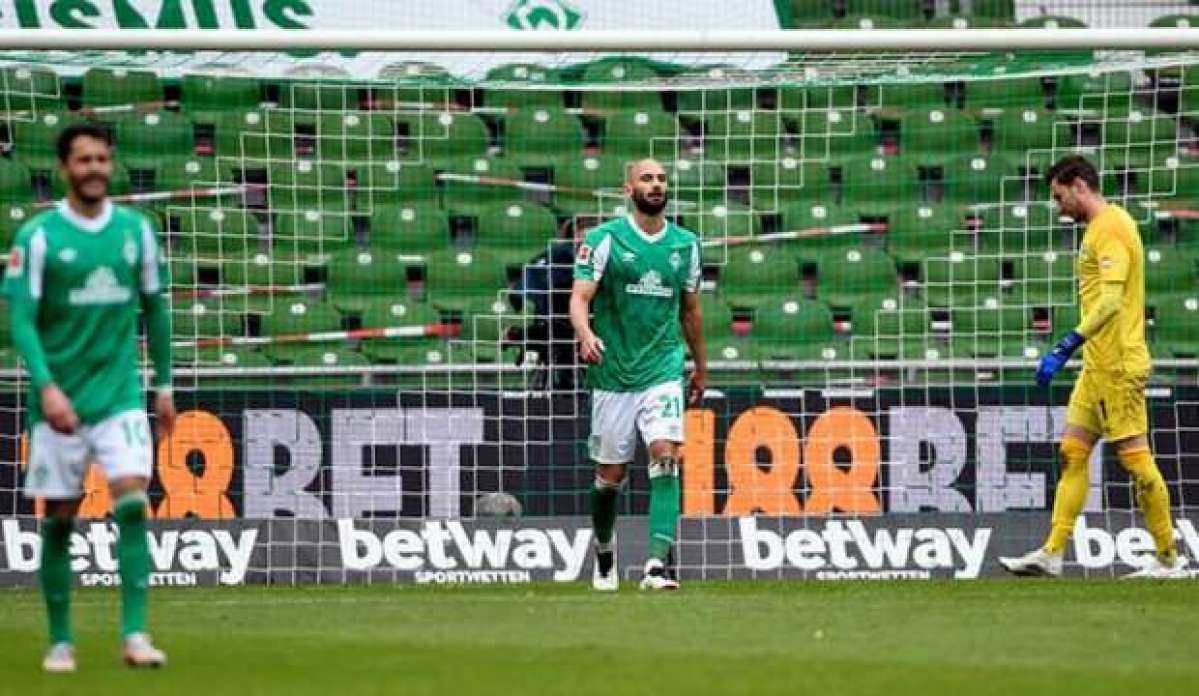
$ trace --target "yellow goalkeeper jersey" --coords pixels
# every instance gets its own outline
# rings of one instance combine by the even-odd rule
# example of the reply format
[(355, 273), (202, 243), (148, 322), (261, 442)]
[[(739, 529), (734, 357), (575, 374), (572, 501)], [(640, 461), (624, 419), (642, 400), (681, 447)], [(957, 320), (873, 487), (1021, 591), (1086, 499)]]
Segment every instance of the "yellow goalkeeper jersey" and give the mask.
[(1110, 203), (1102, 212), (1089, 222), (1084, 233), (1076, 264), (1081, 314), (1085, 317), (1100, 301), (1102, 284), (1109, 282), (1124, 283), (1120, 307), (1115, 316), (1084, 344), (1083, 363), (1084, 369), (1101, 371), (1148, 372), (1151, 366), (1145, 335), (1144, 252), (1141, 239), (1135, 222), (1123, 208)]

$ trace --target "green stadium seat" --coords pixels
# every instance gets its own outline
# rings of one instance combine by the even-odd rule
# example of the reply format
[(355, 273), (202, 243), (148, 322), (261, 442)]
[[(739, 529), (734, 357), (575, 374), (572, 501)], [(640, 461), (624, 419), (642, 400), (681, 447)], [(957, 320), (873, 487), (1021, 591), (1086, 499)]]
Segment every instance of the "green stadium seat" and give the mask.
[(12, 203), (0, 202), (0, 248), (10, 248), (19, 228), (32, 217), (35, 213), (27, 203)]
[(347, 184), (347, 171), (344, 165), (321, 163), (303, 159), (293, 161), (273, 162), (269, 169), (269, 204), (272, 210), (300, 211), (315, 210), (347, 211), (352, 209), (351, 191)]
[(1154, 305), (1154, 325), (1150, 343), (1154, 346), (1160, 346), (1170, 357), (1181, 358), (1192, 358), (1199, 357), (1199, 296), (1192, 294), (1165, 298)]
[(1043, 110), (1047, 104), (1047, 97), (1045, 87), (1040, 77), (1026, 77), (1022, 78), (1009, 78), (965, 81), (965, 107), (973, 109), (985, 109), (1000, 108), (1019, 112), (1026, 109), (1037, 111)]
[(1025, 253), (1011, 259), (1019, 280), (1018, 287), (1013, 289), (1017, 299), (1029, 305), (1039, 306), (1060, 305), (1073, 300), (1078, 294), (1074, 265), (1078, 255), (1071, 252), (1048, 250), (1046, 251)]
[[(752, 109), (755, 105), (754, 89), (745, 87), (728, 87), (711, 89), (683, 89), (676, 92), (676, 106), (680, 115), (688, 115), (700, 120), (710, 113), (726, 112), (735, 109)], [(693, 71), (686, 76), (689, 79), (718, 82), (729, 79), (738, 72), (736, 68), (719, 65), (713, 65)]]
[(1055, 123), (1053, 115), (1049, 112), (1032, 108), (1007, 108), (1000, 115), (988, 119), (993, 124), (991, 150), (995, 153), (1008, 153), (1022, 157), (1028, 150), (1049, 150), (1054, 147)]
[(946, 15), (948, 16), (937, 17), (929, 21), (926, 26), (933, 29), (954, 29), (958, 30), (992, 28), (1011, 28), (1012, 21), (999, 18), (976, 16)]
[(214, 147), (216, 155), (246, 160), (272, 160), (285, 161), (293, 159), (296, 153), (294, 128), (290, 113), (263, 109), (193, 113), (192, 118), (197, 128), (197, 133), (202, 129), (212, 128), (214, 135)]
[[(197, 364), (204, 367), (218, 367), (229, 371), (272, 368), (274, 363), (266, 356), (254, 348), (223, 347), (207, 348), (188, 353), (173, 352), (176, 364)], [(233, 374), (206, 375), (203, 379), (204, 387), (242, 389), (258, 387), (272, 388), (278, 385), (270, 374), (260, 374), (252, 376), (240, 376)]]
[(1080, 28), (1087, 28), (1085, 22), (1072, 17), (1062, 16), (1046, 15), (1027, 19), (1019, 23), (1020, 28), (1036, 28), (1057, 29)]
[(773, 162), (785, 151), (788, 128), (781, 111), (773, 110), (768, 111), (743, 109), (727, 113), (709, 114), (704, 120), (704, 158), (722, 161), (753, 162)]
[(884, 84), (869, 84), (864, 87), (863, 97), (867, 106), (888, 109), (896, 108), (908, 110), (944, 109), (949, 106), (946, 84), (939, 82), (897, 82)]
[(734, 316), (731, 308), (722, 299), (711, 293), (703, 292), (700, 297), (703, 322), (703, 332), (706, 338), (723, 339), (733, 335), (733, 320)]
[(456, 162), (453, 167), (443, 172), (444, 178), (442, 182), (443, 205), (451, 216), (476, 216), (479, 209), (498, 203), (520, 202), (526, 198), (524, 192), (513, 184), (524, 181), (524, 173), (517, 164), (504, 158), (479, 158), (469, 161)]
[(408, 296), (409, 268), (414, 264), (389, 251), (361, 251), (350, 249), (335, 254), (329, 263), (327, 285), (329, 301), (342, 312), (361, 312), (368, 306), (385, 298), (398, 298)]
[(803, 112), (799, 130), (803, 140), (803, 154), (805, 158), (820, 159), (830, 156), (840, 157), (878, 154), (880, 144), (879, 135), (874, 122), (871, 118), (851, 108), (816, 108)]
[(20, 162), (10, 159), (0, 159), (0, 202), (9, 203), (27, 203), (33, 200), (34, 194), (31, 174), (28, 168)]
[(376, 208), (370, 219), (370, 228), (367, 244), (372, 251), (389, 252), (412, 255), (423, 255), (446, 249), (450, 244), (449, 221), (443, 210), (426, 203), (416, 203), (411, 205), (397, 205)]
[(504, 346), (502, 341), (509, 329), (524, 324), (525, 318), (513, 310), (506, 301), (497, 297), (477, 299), (465, 305), (461, 311), (462, 320), (459, 336), (451, 342), (451, 354), (457, 350), (470, 356), (477, 363), (509, 362), (507, 353), (511, 352), (516, 346)]
[[(660, 111), (664, 108), (660, 89), (655, 87), (659, 80), (659, 75), (647, 62), (638, 59), (622, 57), (614, 59), (603, 59), (586, 66), (582, 73), (582, 84), (589, 88), (582, 90), (581, 103), (585, 110), (603, 113), (616, 113), (628, 111)], [(606, 90), (590, 88), (596, 85), (632, 85), (633, 89)]]
[(923, 198), (918, 171), (913, 160), (906, 157), (873, 156), (841, 161), (841, 197), (845, 206), (863, 215), (883, 215), (897, 204), (920, 202)]
[(852, 110), (858, 106), (858, 86), (848, 84), (804, 85), (789, 84), (777, 87), (777, 107), (787, 113), (785, 117), (795, 120), (802, 120), (799, 112), (813, 110), (847, 109)]
[(1126, 113), (1134, 104), (1136, 94), (1132, 75), (1127, 72), (1105, 72), (1074, 75), (1060, 78), (1056, 87), (1054, 99), (1057, 110), (1098, 110), (1109, 114)]
[[(337, 331), (342, 330), (342, 317), (331, 304), (295, 299), (279, 299), (271, 312), (262, 317), (262, 335), (273, 338), (305, 335), (315, 333)], [(274, 350), (267, 350), (267, 354), (272, 354)]]
[(727, 179), (726, 170), (720, 163), (705, 159), (681, 158), (672, 162), (664, 162), (670, 179), (671, 195), (674, 200), (696, 203), (709, 202), (718, 197), (723, 197)]
[[(559, 187), (552, 196), (553, 206), (562, 213), (569, 215), (598, 215), (610, 213), (615, 207), (624, 205), (622, 186), (625, 175), (625, 160), (620, 157), (584, 155), (575, 161), (562, 163), (554, 167), (554, 185)], [(594, 194), (599, 190), (609, 195), (598, 196)], [(672, 187), (677, 182), (671, 182)]]
[(1055, 249), (1064, 250), (1072, 240), (1066, 227), (1069, 223), (1063, 222), (1055, 208), (1042, 202), (991, 207), (982, 211), (981, 226), (978, 231), (978, 248), (988, 251), (1006, 254), (1042, 253)]
[(171, 157), (145, 163), (148, 169), (154, 172), (154, 189), (160, 191), (185, 191), (198, 188), (208, 188), (222, 185), (229, 186), (233, 185), (232, 178), (229, 174), (222, 178), (218, 171), (216, 158), (192, 156), (188, 157)]
[(817, 235), (818, 231), (838, 226), (859, 224), (859, 216), (853, 211), (841, 206), (827, 204), (819, 199), (788, 204), (780, 210), (780, 223), (782, 232), (804, 232), (809, 236), (780, 244), (781, 248), (791, 255), (801, 264), (817, 264), (826, 252), (838, 250), (843, 251), (858, 247), (862, 242), (864, 236), (862, 232)]
[(998, 302), (991, 302), (978, 307), (958, 308), (952, 309), (952, 323), (954, 343), (967, 355), (978, 358), (1013, 358), (1024, 357), (1026, 349), (1038, 342), (1032, 334), (1032, 317), (1029, 305), (1003, 305)]
[(845, 16), (834, 19), (827, 28), (835, 29), (850, 30), (900, 29), (904, 27), (904, 23), (894, 18), (882, 15), (872, 15), (846, 14)]
[(854, 351), (871, 359), (891, 357), (914, 352), (904, 346), (921, 344), (930, 339), (931, 317), (927, 305), (917, 299), (900, 297), (884, 296), (870, 299), (851, 307), (852, 337)]
[(487, 155), (490, 138), (486, 125), (478, 115), (447, 111), (439, 113), (397, 113), (391, 115), (395, 126), (396, 150), (400, 159), (421, 161), (437, 167), (453, 165)]
[(755, 162), (751, 167), (751, 206), (758, 210), (771, 211), (788, 206), (798, 201), (810, 201), (829, 202), (831, 185), (828, 164), (824, 162), (802, 161), (794, 157), (786, 156), (770, 162)]
[(923, 0), (845, 0), (845, 9), (847, 14), (874, 17), (882, 16), (902, 21), (910, 24), (922, 21), (925, 17), (925, 4)]
[[(377, 329), (403, 327), (424, 327), (441, 323), (440, 313), (423, 303), (384, 297), (373, 299), (364, 306), (360, 316), (362, 329)], [(374, 362), (397, 362), (406, 356), (410, 355), (414, 346), (426, 346), (443, 343), (436, 337), (415, 336), (371, 339), (362, 341), (362, 351)]]
[(1175, 296), (1189, 296), (1196, 293), (1196, 280), (1199, 275), (1199, 255), (1191, 251), (1178, 248), (1161, 248), (1145, 248), (1145, 287), (1150, 303), (1157, 303), (1162, 297)]
[(511, 113), (504, 121), (504, 156), (522, 166), (553, 168), (554, 164), (563, 160), (573, 160), (582, 155), (585, 138), (583, 126), (577, 117), (564, 111), (545, 108), (534, 108)]
[(539, 107), (559, 109), (564, 106), (562, 90), (538, 87), (542, 85), (552, 85), (559, 81), (559, 77), (554, 71), (539, 65), (530, 63), (519, 63), (500, 66), (489, 70), (484, 79), (483, 105), (490, 108), (504, 108), (510, 110)]
[(954, 248), (955, 242), (961, 244), (959, 231), (965, 226), (960, 212), (951, 207), (915, 204), (895, 208), (887, 218), (888, 227), (886, 236), (888, 252), (901, 263), (918, 265), (924, 258), (945, 256)]
[(176, 207), (168, 210), (169, 227), (175, 238), (175, 249), (180, 253), (192, 258), (211, 260), (233, 259), (247, 253), (256, 252), (264, 240), (257, 217), (247, 211), (233, 208)]
[(942, 168), (942, 191), (943, 201), (956, 204), (999, 203), (1003, 198), (1003, 187), (1005, 177), (1015, 174), (1016, 170), (1007, 160), (999, 156), (968, 155), (947, 161)]
[(451, 249), (433, 254), (426, 264), (426, 292), (431, 304), (438, 308), (453, 311), (460, 311), (473, 302), (497, 297), (508, 281), (508, 268), (498, 259), (483, 250), (461, 251)]
[[(316, 271), (318, 262), (301, 257), (289, 256), (282, 253), (270, 254), (264, 252), (250, 253), (245, 255), (222, 258), (219, 267), (222, 282), (234, 286), (251, 286), (278, 287), (299, 285), (309, 282), (309, 273)], [(257, 313), (268, 311), (278, 302), (284, 300), (269, 295), (230, 296), (223, 301), (226, 309)], [(197, 268), (211, 265), (206, 259), (193, 260), (189, 258), (180, 258), (181, 270), (194, 274)]]
[[(329, 368), (366, 368), (370, 366), (370, 362), (362, 353), (348, 349), (337, 343), (330, 343), (311, 346), (268, 346), (268, 352), (272, 358), (286, 365), (294, 367)], [(289, 376), (286, 383), (293, 387), (324, 390), (337, 389), (348, 389), (362, 386), (368, 379), (366, 372), (342, 372), (337, 373)]]
[(313, 208), (305, 210), (276, 210), (272, 237), (272, 247), (275, 252), (295, 257), (301, 257), (311, 254), (331, 254), (351, 246), (355, 240), (355, 229), (353, 217), (346, 212), (327, 211)]
[(719, 264), (718, 286), (722, 296), (731, 306), (741, 308), (752, 308), (765, 304), (775, 297), (795, 295), (800, 288), (799, 264), (790, 255), (774, 253), (769, 249), (753, 247), (734, 247), (727, 250), (727, 256), (721, 256), (719, 248), (708, 254), (707, 263)]
[(322, 161), (361, 160), (392, 160), (398, 157), (396, 145), (396, 127), (390, 116), (379, 113), (356, 111), (321, 114), (316, 122), (316, 145), (315, 158)]
[(677, 120), (671, 115), (661, 111), (643, 110), (627, 110), (613, 113), (606, 118), (602, 150), (604, 155), (630, 160), (652, 157), (662, 160), (676, 159), (678, 153), (679, 127)]
[(116, 151), (127, 166), (135, 167), (138, 163), (170, 156), (177, 157), (195, 157), (195, 142), (193, 125), (187, 117), (170, 111), (128, 114), (114, 119), (113, 129)]
[(844, 251), (832, 251), (824, 256), (818, 268), (817, 292), (819, 297), (833, 307), (851, 307), (872, 298), (897, 296), (898, 288), (898, 274), (893, 258), (880, 250), (865, 247)]
[(334, 111), (341, 112), (359, 108), (367, 89), (366, 85), (344, 82), (319, 80), (321, 81), (291, 81), (283, 82), (278, 85), (278, 99), (280, 108), (309, 111)]
[(172, 336), (178, 340), (189, 340), (220, 338), (238, 336), (242, 334), (243, 316), (220, 304), (193, 300), (175, 303), (172, 312)]
[(757, 306), (754, 311), (751, 335), (756, 357), (765, 360), (802, 360), (819, 358), (822, 352), (834, 339), (833, 318), (828, 306), (817, 300), (793, 297), (780, 290), (781, 297), (777, 296)]
[(1178, 137), (1178, 117), (1168, 115), (1155, 115), (1151, 112), (1139, 109), (1129, 111), (1126, 118), (1106, 118), (1103, 122), (1103, 145), (1105, 150), (1116, 155), (1123, 161), (1142, 166), (1177, 154), (1179, 148)]
[(725, 201), (711, 203), (693, 212), (689, 210), (684, 217), (684, 226), (694, 232), (702, 239), (714, 239), (728, 237), (757, 236), (761, 231), (760, 220), (752, 209), (732, 202)]
[(91, 68), (82, 75), (82, 99), (84, 107), (100, 107), (137, 104), (139, 105), (163, 101), (163, 89), (155, 72), (118, 68)]
[(1010, 21), (1015, 19), (1015, 0), (971, 0), (970, 7), (970, 11), (973, 16), (1000, 19)]
[(29, 118), (18, 118), (9, 121), (10, 135), (12, 139), (12, 154), (22, 160), (30, 169), (55, 172), (58, 167), (56, 148), (56, 140), (62, 129), (82, 121), (77, 115), (59, 111), (48, 111)]
[(402, 205), (429, 204), (434, 205), (438, 203), (438, 193), (434, 170), (425, 164), (396, 160), (389, 160), (384, 162), (354, 162), (347, 164), (347, 170), (354, 180), (354, 195), (357, 209), (368, 213), (379, 207)]
[(254, 109), (260, 107), (262, 100), (261, 86), (258, 80), (251, 78), (222, 75), (210, 75), (190, 74), (184, 76), (181, 81), (181, 106), (186, 111), (215, 111), (231, 109)]
[(488, 252), (503, 264), (517, 267), (546, 252), (548, 243), (556, 236), (557, 222), (553, 213), (546, 207), (528, 201), (496, 205), (479, 211), (476, 241), (477, 247)]
[(1004, 296), (1001, 281), (1001, 265), (997, 257), (968, 255), (959, 251), (953, 251), (946, 257), (927, 259), (922, 270), (922, 276), (924, 296), (929, 305), (939, 307), (968, 308), (984, 306), (988, 302), (1000, 302)]
[(790, 0), (789, 4), (794, 28), (812, 27), (816, 28), (825, 26), (834, 18), (832, 0)]
[(951, 158), (980, 152), (980, 129), (977, 121), (953, 109), (933, 109), (925, 112), (910, 112), (904, 116), (900, 123), (899, 148), (900, 154), (911, 157), (918, 157), (920, 162), (925, 164), (945, 161)]

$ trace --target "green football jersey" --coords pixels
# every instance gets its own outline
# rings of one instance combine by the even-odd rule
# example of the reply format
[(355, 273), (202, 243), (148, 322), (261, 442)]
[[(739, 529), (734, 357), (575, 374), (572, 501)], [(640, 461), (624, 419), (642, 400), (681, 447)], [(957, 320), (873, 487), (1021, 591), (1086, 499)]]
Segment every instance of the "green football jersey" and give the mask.
[(587, 368), (587, 384), (592, 389), (619, 392), (639, 391), (683, 377), (685, 354), (679, 315), (682, 294), (698, 292), (701, 279), (700, 247), (694, 234), (669, 222), (653, 238), (638, 228), (634, 220), (629, 216), (609, 221), (591, 230), (576, 253), (574, 278), (597, 282), (598, 288), (592, 303), (593, 329), (606, 345), (601, 362)]
[[(14, 315), (13, 337), (30, 373), (32, 386), (28, 408), (30, 426), (41, 419), (40, 388), (52, 380), (70, 399), (82, 423), (93, 424), (119, 412), (145, 407), (139, 367), (139, 314), (148, 297), (154, 297), (169, 312), (165, 299), (168, 285), (166, 263), (151, 224), (138, 211), (108, 204), (101, 215), (91, 220), (78, 215), (64, 203), (31, 219), (20, 229), (10, 253), (4, 287)], [(169, 314), (165, 337), (157, 337), (159, 356), (155, 356), (156, 384), (169, 385)], [(21, 330), (37, 338), (21, 344)], [(31, 328), (18, 325), (21, 315), (30, 319)], [(166, 359), (161, 360), (164, 340)]]

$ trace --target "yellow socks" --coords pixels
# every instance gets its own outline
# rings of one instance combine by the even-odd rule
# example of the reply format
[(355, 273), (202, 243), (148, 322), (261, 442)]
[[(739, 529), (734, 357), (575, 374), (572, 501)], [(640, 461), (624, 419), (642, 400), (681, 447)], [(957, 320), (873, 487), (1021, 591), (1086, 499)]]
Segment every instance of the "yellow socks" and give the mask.
[(1123, 451), (1119, 453), (1119, 461), (1133, 479), (1137, 502), (1145, 520), (1145, 524), (1154, 540), (1158, 556), (1161, 560), (1172, 563), (1177, 554), (1172, 521), (1170, 516), (1169, 495), (1166, 484), (1148, 448), (1131, 451)]
[(1088, 464), (1090, 448), (1074, 438), (1064, 438), (1060, 446), (1061, 472), (1057, 486), (1051, 521), (1051, 531), (1043, 547), (1046, 552), (1061, 556), (1072, 533), (1075, 523), (1085, 504), (1089, 485)]

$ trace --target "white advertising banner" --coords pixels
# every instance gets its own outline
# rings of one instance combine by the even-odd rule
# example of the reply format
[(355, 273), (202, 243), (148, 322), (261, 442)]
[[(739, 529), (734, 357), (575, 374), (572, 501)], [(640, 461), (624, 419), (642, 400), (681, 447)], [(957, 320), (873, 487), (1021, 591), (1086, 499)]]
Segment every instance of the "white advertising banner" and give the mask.
[[(405, 0), (0, 0), (0, 28), (97, 30), (148, 29), (177, 30), (337, 30), (378, 29), (448, 31), (503, 31), (507, 32), (617, 30), (768, 30), (781, 28), (775, 0), (661, 0), (632, 4), (610, 0), (446, 0), (413, 2)], [(149, 65), (169, 74), (199, 70), (281, 76), (369, 79), (406, 77), (396, 66), (422, 62), (440, 65), (456, 76), (478, 80), (497, 65), (526, 62), (559, 66), (588, 60), (596, 56), (585, 54), (562, 55), (498, 53), (480, 45), (478, 53), (349, 53), (287, 54), (240, 54), (209, 52), (181, 55), (104, 55), (102, 61)], [(715, 61), (712, 55), (664, 53), (652, 55), (662, 61), (688, 65), (731, 63), (744, 67), (767, 67), (783, 60), (783, 54), (726, 55)], [(94, 64), (100, 55), (41, 54), (40, 60), (86, 67), (88, 59)]]

